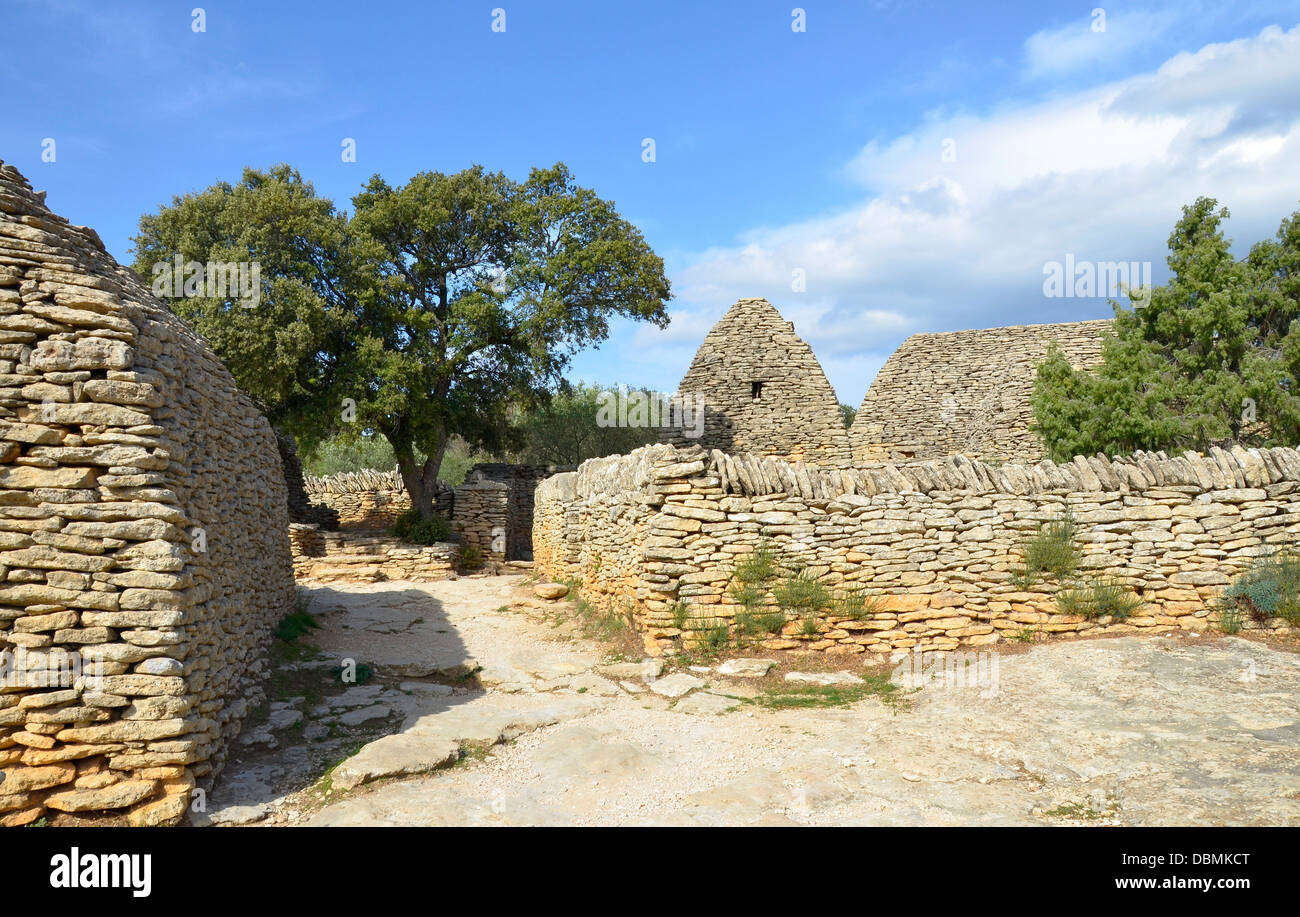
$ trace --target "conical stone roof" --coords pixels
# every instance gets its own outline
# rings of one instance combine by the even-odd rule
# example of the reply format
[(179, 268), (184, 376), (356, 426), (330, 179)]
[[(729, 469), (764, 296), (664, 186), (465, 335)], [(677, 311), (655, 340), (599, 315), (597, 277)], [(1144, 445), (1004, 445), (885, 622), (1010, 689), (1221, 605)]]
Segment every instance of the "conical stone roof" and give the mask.
[(727, 452), (745, 452), (824, 466), (845, 466), (850, 460), (849, 440), (836, 395), (809, 345), (797, 336), (792, 325), (764, 298), (739, 299), (708, 333), (678, 389), (677, 397), (689, 403), (703, 403), (705, 409), (702, 435), (694, 438), (689, 423), (685, 429), (673, 428), (664, 439), (680, 445), (697, 444)]
[(1042, 445), (1030, 427), (1033, 418), (1030, 402), (1038, 365), (1052, 343), (1058, 344), (1072, 365), (1088, 369), (1100, 361), (1103, 334), (1112, 326), (1110, 319), (1075, 322), (1018, 326), (912, 335), (889, 357), (866, 393), (850, 431), (856, 463), (929, 459), (959, 454), (994, 462), (1036, 462), (1043, 458)]

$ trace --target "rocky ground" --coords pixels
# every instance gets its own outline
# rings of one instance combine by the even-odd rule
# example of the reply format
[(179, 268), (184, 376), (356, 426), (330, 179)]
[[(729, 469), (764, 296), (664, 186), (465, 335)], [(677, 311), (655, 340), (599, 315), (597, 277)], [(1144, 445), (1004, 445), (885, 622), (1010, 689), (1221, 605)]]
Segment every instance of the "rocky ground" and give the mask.
[[(261, 723), (249, 728), (195, 823), (288, 825), (967, 824), (1300, 824), (1300, 658), (1291, 647), (1205, 633), (1063, 641), (979, 655), (972, 670), (826, 668), (825, 657), (668, 663), (640, 660), (633, 640), (596, 642), (568, 602), (539, 600), (517, 575), (421, 584), (399, 583), (311, 588), (312, 610), (322, 625), (287, 651)], [(365, 684), (343, 682), (348, 659), (375, 672)]]

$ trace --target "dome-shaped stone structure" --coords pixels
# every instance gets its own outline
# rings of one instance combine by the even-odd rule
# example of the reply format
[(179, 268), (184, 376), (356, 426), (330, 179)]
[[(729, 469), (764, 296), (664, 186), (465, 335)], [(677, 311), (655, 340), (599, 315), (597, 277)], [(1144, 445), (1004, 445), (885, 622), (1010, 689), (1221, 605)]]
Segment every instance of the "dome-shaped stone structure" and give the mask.
[[(663, 439), (678, 445), (696, 444), (728, 452), (744, 452), (823, 466), (844, 466), (850, 461), (849, 441), (836, 395), (809, 345), (797, 336), (794, 329), (766, 299), (739, 299), (708, 333), (679, 387), (676, 399), (687, 406), (686, 425), (670, 428)], [(704, 404), (702, 435), (694, 437), (689, 407)]]
[(1033, 418), (1030, 400), (1038, 366), (1053, 343), (1059, 346), (1073, 367), (1091, 368), (1100, 361), (1103, 335), (1112, 325), (1110, 319), (911, 335), (886, 361), (862, 401), (850, 433), (856, 463), (931, 459), (958, 454), (995, 462), (1036, 462), (1043, 458), (1042, 444), (1030, 427)]
[(159, 301), (134, 273), (116, 264), (94, 232), (55, 216), (17, 170), (0, 162), (0, 674), (0, 825), (24, 825), (47, 813), (125, 810), (132, 824), (171, 824), (184, 816), (194, 785), (212, 779), (248, 710), (259, 701), (273, 626), (294, 606), (284, 478), (272, 429), (203, 340)]

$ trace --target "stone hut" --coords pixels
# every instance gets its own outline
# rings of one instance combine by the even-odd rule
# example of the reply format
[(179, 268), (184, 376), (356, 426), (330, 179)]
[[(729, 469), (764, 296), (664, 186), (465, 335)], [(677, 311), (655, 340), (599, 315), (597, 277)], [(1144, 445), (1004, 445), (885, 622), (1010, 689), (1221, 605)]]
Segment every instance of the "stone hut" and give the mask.
[(836, 395), (812, 351), (767, 299), (740, 299), (708, 333), (678, 389), (674, 402), (688, 405), (704, 403), (703, 435), (694, 438), (691, 423), (667, 428), (663, 440), (680, 446), (699, 445), (728, 452), (745, 452), (823, 466), (840, 466), (850, 462), (850, 444)]
[[(464, 486), (469, 487), (489, 483), (506, 485), (506, 519), (504, 535), (504, 560), (533, 561), (532, 533), (533, 529), (534, 496), (538, 483), (557, 473), (574, 470), (574, 466), (551, 466), (501, 463), (478, 463), (467, 473)], [(463, 531), (473, 526), (474, 520), (467, 518), (463, 507), (458, 518), (454, 521), (458, 529)], [(489, 537), (488, 544), (501, 543), (496, 537)], [(458, 496), (463, 492), (458, 488)]]
[(55, 216), (17, 170), (0, 162), (0, 779), (0, 826), (28, 824), (46, 814), (111, 811), (138, 825), (174, 823), (184, 817), (195, 784), (208, 785), (248, 711), (260, 701), (272, 628), (293, 606), (294, 588), (287, 534), (286, 486), (272, 429), (204, 342), (148, 291), (137, 275), (115, 263), (94, 231)]
[(1043, 458), (1041, 444), (1030, 428), (1032, 417), (1030, 398), (1037, 368), (1051, 343), (1059, 344), (1072, 366), (1087, 368), (1099, 363), (1103, 333), (1111, 327), (1110, 319), (913, 335), (887, 360), (865, 396), (850, 432), (855, 463), (924, 460), (959, 454), (996, 462), (1036, 462)]

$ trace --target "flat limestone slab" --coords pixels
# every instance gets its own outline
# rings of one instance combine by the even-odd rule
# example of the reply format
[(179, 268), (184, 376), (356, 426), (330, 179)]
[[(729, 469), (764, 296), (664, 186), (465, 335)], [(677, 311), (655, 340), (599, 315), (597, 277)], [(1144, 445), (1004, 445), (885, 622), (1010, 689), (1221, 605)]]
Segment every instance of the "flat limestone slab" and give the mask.
[(541, 728), (590, 713), (600, 705), (595, 697), (562, 698), (530, 709), (511, 709), (474, 701), (430, 713), (424, 712), (408, 717), (399, 733), (383, 737), (366, 745), (356, 754), (339, 765), (333, 772), (333, 786), (346, 790), (377, 779), (426, 773), (458, 760), (462, 747), (470, 744), (493, 745)]

